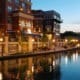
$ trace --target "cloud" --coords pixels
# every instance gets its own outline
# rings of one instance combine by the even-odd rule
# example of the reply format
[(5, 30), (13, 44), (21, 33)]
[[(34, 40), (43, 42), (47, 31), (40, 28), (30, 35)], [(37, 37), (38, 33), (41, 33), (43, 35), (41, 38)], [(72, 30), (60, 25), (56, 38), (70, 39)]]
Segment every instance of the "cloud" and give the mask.
[(63, 24), (62, 23), (60, 32), (62, 33), (66, 31), (69, 31), (80, 32), (80, 24)]

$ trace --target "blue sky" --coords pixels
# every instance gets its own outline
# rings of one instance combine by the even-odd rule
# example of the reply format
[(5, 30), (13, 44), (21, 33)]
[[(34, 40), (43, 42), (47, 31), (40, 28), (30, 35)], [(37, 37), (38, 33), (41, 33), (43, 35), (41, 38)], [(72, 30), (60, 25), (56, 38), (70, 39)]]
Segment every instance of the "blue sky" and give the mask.
[[(32, 9), (36, 9), (49, 10), (55, 10), (60, 13), (63, 20), (63, 24), (62, 23), (61, 31), (63, 31), (65, 29), (63, 25), (64, 24), (65, 24), (65, 28), (66, 26), (66, 24), (80, 24), (80, 0), (32, 0)], [(74, 30), (74, 27), (73, 27), (69, 29), (69, 28), (68, 26), (68, 30)], [(79, 29), (78, 30), (79, 32)]]

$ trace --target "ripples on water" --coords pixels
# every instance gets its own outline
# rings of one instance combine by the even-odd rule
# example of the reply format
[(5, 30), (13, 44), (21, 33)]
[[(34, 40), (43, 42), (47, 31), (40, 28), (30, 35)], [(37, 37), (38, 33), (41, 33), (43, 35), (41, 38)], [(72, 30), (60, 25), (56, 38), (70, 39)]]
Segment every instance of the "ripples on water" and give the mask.
[[(41, 56), (26, 58), (22, 59), (10, 60), (0, 62), (0, 80), (80, 80), (80, 56), (79, 52), (75, 51), (77, 52), (72, 53), (74, 52), (64, 53), (60, 53), (46, 56), (45, 54), (45, 56)], [(2, 78), (4, 79), (1, 79)]]

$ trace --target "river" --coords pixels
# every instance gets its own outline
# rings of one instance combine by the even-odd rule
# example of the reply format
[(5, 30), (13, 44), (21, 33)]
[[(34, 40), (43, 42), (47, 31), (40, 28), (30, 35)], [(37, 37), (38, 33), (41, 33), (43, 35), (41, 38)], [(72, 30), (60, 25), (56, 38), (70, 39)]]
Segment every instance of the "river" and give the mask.
[(80, 52), (78, 51), (74, 51), (76, 52), (59, 53), (47, 55), (30, 57), (26, 58), (12, 60), (0, 61), (0, 80), (80, 80)]

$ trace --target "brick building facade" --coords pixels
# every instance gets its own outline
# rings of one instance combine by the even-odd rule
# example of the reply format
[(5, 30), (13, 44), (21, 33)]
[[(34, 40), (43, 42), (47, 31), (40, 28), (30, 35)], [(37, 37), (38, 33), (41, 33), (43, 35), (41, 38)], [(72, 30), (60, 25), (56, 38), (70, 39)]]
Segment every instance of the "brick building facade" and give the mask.
[(32, 27), (32, 24), (33, 16), (31, 16), (31, 0), (0, 0), (0, 27), (1, 31), (0, 29), (1, 33), (3, 33), (5, 36), (5, 33), (10, 34), (11, 32), (15, 33), (13, 32), (18, 33), (20, 33), (18, 32), (25, 28), (25, 30), (29, 29), (26, 27)]
[(42, 33), (40, 34), (45, 33), (49, 35), (53, 37), (51, 38), (57, 37), (55, 36), (59, 36), (60, 31), (60, 27), (61, 19), (60, 14), (58, 12), (51, 10), (53, 11), (48, 11), (36, 10), (32, 10), (31, 8), (31, 4), (32, 6), (31, 0), (0, 0), (0, 36), (7, 35), (9, 35), (11, 37), (16, 37), (22, 34), (26, 35), (27, 34), (32, 34), (36, 33), (34, 34)]

